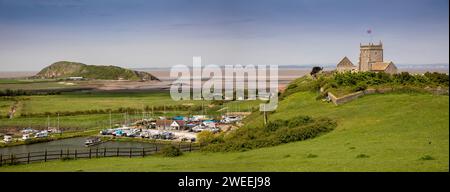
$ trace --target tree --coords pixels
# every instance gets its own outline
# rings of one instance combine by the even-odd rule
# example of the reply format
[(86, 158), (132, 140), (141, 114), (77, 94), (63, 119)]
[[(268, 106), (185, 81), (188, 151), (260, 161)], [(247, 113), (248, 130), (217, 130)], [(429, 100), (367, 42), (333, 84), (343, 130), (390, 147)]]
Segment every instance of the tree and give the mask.
[(315, 66), (312, 68), (312, 72), (311, 70), (310, 75), (314, 76), (315, 77), (317, 73), (318, 73), (323, 70), (323, 67)]

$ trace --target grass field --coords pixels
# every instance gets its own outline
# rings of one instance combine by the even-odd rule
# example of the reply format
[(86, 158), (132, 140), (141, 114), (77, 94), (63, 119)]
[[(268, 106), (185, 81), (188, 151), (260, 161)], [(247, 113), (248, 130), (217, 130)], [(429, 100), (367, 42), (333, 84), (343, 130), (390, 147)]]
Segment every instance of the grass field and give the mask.
[[(314, 139), (244, 152), (222, 153), (204, 153), (198, 152), (188, 153), (178, 158), (151, 157), (130, 159), (126, 158), (109, 158), (88, 160), (58, 161), (5, 167), (1, 167), (0, 171), (444, 171), (449, 172), (449, 110), (448, 96), (437, 96), (426, 94), (400, 94), (370, 95), (340, 106), (335, 106), (331, 104), (315, 100), (315, 94), (304, 92), (299, 92), (288, 97), (281, 102), (277, 112), (269, 116), (270, 120), (279, 119), (287, 119), (300, 114), (310, 115), (314, 117), (326, 116), (337, 120), (339, 126), (333, 131)], [(251, 123), (255, 126), (260, 125), (262, 121), (262, 117), (256, 113), (247, 123)]]
[(55, 89), (74, 88), (79, 87), (78, 85), (74, 84), (75, 85), (70, 85), (59, 82), (48, 80), (44, 80), (40, 81), (36, 80), (0, 80), (0, 90), (4, 90), (8, 89), (15, 90), (19, 89), (24, 90), (41, 90), (46, 89), (44, 90), (51, 89)]
[(0, 115), (5, 116), (7, 115), (10, 109), (10, 108), (14, 102), (15, 101), (7, 100), (0, 100)]
[(29, 99), (23, 101), (24, 106), (21, 112), (28, 113), (56, 112), (59, 111), (82, 111), (96, 109), (96, 110), (103, 109), (117, 109), (121, 107), (125, 108), (129, 107), (142, 109), (146, 106), (162, 106), (164, 105), (169, 106), (187, 104), (198, 105), (202, 105), (202, 102), (205, 106), (210, 103), (206, 101), (173, 101), (168, 92), (134, 93), (109, 93), (105, 92), (85, 93), (76, 92), (72, 93), (64, 93), (60, 95), (36, 96), (25, 96)]

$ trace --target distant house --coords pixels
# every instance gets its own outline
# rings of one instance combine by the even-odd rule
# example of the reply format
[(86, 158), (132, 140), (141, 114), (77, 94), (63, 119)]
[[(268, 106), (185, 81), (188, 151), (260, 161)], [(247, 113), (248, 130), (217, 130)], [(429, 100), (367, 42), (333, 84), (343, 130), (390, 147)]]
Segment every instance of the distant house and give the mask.
[(84, 80), (84, 77), (68, 77), (68, 80)]
[(186, 126), (186, 122), (183, 120), (157, 120), (156, 123), (156, 128), (162, 130), (181, 130), (185, 128)]
[(172, 122), (170, 126), (171, 129), (177, 130), (181, 130), (185, 128), (185, 123), (186, 125), (185, 121), (181, 120), (176, 120)]
[(358, 71), (357, 66), (356, 66), (345, 56), (337, 65), (337, 71), (340, 72), (353, 71), (357, 71), (357, 69)]
[(161, 120), (157, 120), (156, 123), (156, 128), (162, 130), (169, 129), (171, 124), (172, 124), (172, 120), (160, 119)]

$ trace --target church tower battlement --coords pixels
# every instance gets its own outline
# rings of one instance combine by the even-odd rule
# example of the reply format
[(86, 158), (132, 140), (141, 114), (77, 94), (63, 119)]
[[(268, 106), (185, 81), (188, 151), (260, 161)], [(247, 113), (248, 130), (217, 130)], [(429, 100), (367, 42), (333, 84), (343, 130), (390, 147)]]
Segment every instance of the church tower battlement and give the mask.
[(383, 46), (381, 40), (379, 44), (377, 44), (371, 43), (363, 45), (364, 44), (360, 44), (359, 69), (361, 72), (367, 71), (371, 71), (372, 67), (372, 64), (378, 62), (383, 62)]

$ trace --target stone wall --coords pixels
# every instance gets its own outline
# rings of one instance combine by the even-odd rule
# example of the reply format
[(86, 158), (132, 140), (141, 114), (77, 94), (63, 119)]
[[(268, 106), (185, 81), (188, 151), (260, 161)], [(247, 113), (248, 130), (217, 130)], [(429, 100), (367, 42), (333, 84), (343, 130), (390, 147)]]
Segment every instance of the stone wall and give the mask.
[(359, 97), (364, 95), (364, 93), (363, 91), (360, 91), (353, 93), (340, 97), (339, 98), (335, 96), (330, 92), (328, 92), (328, 96), (332, 102), (336, 105), (339, 105), (353, 100)]
[(391, 88), (383, 88), (381, 89), (367, 89), (363, 91), (360, 91), (349, 94), (341, 97), (337, 97), (330, 92), (328, 92), (328, 96), (331, 101), (336, 105), (338, 105), (349, 102), (362, 96), (365, 95), (380, 93), (385, 93), (393, 91), (393, 89)]

